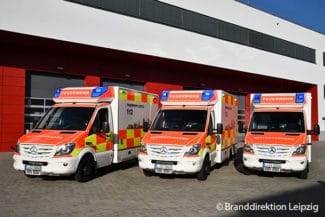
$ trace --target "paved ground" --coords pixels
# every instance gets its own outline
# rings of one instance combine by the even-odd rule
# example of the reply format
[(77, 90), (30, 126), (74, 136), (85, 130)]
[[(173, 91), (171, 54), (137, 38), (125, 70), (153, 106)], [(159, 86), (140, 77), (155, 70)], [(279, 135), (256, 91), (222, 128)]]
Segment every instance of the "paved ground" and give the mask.
[[(135, 163), (116, 167), (111, 167), (100, 170), (98, 177), (88, 183), (79, 183), (70, 178), (26, 178), (22, 172), (15, 171), (12, 167), (12, 153), (0, 153), (0, 216), (135, 216), (245, 216), (325, 216), (325, 142), (314, 144), (313, 161), (308, 180), (302, 180), (290, 175), (275, 175), (277, 176), (255, 174), (251, 175), (245, 175), (238, 171), (233, 162), (218, 169), (213, 170), (207, 181), (201, 182), (190, 176), (162, 177), (157, 176), (145, 177)], [(313, 211), (304, 211), (305, 208), (311, 208)], [(259, 211), (246, 211), (254, 209)]]

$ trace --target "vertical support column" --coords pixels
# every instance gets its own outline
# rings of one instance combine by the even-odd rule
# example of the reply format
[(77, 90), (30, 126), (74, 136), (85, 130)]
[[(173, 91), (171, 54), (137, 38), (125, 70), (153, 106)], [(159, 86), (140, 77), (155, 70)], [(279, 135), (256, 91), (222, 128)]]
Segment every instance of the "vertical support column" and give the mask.
[(100, 77), (98, 76), (92, 76), (89, 75), (85, 76), (84, 82), (84, 86), (100, 86)]
[[(311, 114), (311, 127), (313, 130), (314, 125), (318, 123), (318, 97), (317, 86), (315, 85), (308, 91), (311, 92), (312, 97)], [(317, 141), (319, 140), (319, 136), (317, 135), (312, 135), (312, 141)]]
[(248, 93), (245, 98), (245, 128), (248, 129), (248, 126), (250, 118), (250, 111), (251, 113), (250, 108), (251, 104), (250, 99), (250, 93)]
[(24, 129), (25, 93), (25, 69), (14, 68), (8, 67), (0, 66), (0, 128), (0, 152), (4, 152), (11, 151), (10, 147), (14, 147), (16, 144), (18, 138), (24, 133)]

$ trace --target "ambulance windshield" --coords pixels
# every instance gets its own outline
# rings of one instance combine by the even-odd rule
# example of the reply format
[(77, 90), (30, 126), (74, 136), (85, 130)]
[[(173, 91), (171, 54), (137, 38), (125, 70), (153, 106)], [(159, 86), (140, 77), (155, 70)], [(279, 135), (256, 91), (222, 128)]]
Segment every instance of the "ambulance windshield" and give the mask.
[(86, 107), (52, 107), (46, 114), (38, 123), (35, 128), (36, 129), (41, 129), (62, 130), (85, 130), (87, 127), (94, 110), (94, 108)]
[(260, 131), (281, 132), (305, 132), (304, 117), (302, 112), (254, 112), (251, 121), (249, 129), (249, 131)]
[(153, 123), (151, 130), (166, 131), (182, 131), (201, 132), (205, 131), (206, 122), (207, 116), (207, 111), (205, 110), (160, 110)]

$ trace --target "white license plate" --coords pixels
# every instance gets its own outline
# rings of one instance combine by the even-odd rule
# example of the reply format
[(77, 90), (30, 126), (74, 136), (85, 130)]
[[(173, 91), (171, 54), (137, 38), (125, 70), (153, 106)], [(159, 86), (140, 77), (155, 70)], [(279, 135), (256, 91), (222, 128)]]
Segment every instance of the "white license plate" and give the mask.
[(30, 175), (41, 175), (41, 166), (35, 165), (25, 165), (25, 174)]
[(172, 174), (173, 170), (171, 169), (173, 169), (173, 165), (156, 164), (155, 164), (154, 169), (155, 167), (155, 172), (158, 173), (168, 174)]
[(271, 163), (263, 163), (263, 169), (264, 171), (275, 172), (280, 172), (281, 170), (281, 164)]

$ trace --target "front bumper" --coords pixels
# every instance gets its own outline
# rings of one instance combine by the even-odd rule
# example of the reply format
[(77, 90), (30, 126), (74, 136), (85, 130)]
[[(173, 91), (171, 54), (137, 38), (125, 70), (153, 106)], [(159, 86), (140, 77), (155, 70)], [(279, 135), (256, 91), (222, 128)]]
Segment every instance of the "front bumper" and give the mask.
[(167, 157), (166, 158), (160, 157), (151, 156), (146, 154), (139, 154), (138, 157), (139, 163), (139, 167), (145, 170), (148, 170), (153, 171), (157, 173), (180, 174), (188, 174), (195, 173), (199, 172), (202, 166), (203, 162), (203, 158), (199, 156), (193, 157), (183, 157), (179, 158)]
[(264, 171), (262, 170), (267, 170), (266, 167), (271, 166), (277, 166), (275, 167), (279, 170), (278, 171), (274, 170), (274, 171), (279, 172), (300, 172), (305, 170), (308, 164), (306, 156), (289, 157), (283, 158), (275, 158), (263, 156), (257, 156), (253, 154), (245, 154), (244, 152), (243, 157), (243, 162), (244, 166), (250, 169), (259, 170)]
[[(22, 155), (15, 154), (13, 157), (13, 161), (14, 159), (13, 165), (14, 169), (18, 170), (25, 171), (26, 174), (35, 175), (50, 175), (54, 176), (65, 175), (70, 175), (75, 173), (77, 169), (78, 163), (78, 157), (65, 157), (55, 158), (41, 159), (31, 158), (20, 156)], [(34, 172), (30, 171), (28, 164), (29, 165), (34, 165), (38, 166), (37, 171)]]

